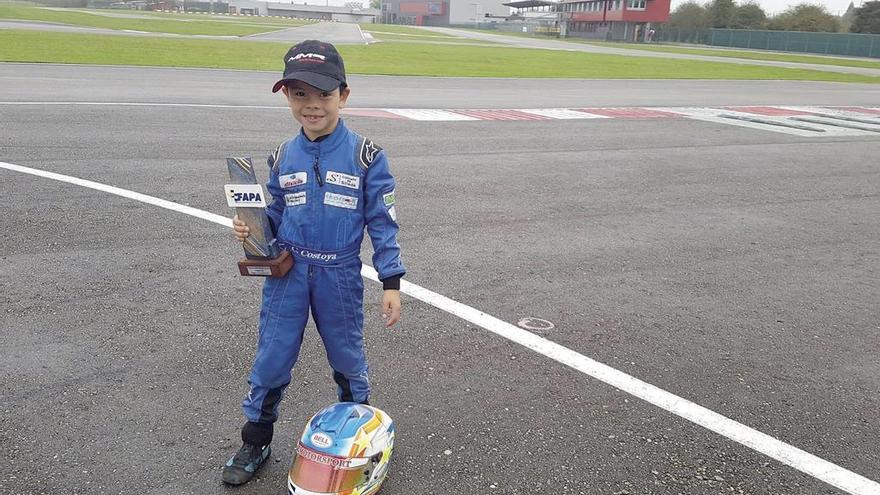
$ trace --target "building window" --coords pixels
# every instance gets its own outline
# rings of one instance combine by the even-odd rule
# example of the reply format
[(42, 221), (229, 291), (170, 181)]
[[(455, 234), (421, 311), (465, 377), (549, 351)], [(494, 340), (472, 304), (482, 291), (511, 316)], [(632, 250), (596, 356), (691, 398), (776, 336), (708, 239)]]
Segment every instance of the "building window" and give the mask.
[(630, 10), (645, 10), (646, 8), (646, 0), (628, 0), (628, 3), (627, 8)]

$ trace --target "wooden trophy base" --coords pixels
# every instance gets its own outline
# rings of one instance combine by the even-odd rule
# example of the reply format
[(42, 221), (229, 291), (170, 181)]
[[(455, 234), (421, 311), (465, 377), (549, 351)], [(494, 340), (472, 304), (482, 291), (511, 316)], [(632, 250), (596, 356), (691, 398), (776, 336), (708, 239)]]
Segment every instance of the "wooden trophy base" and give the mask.
[(287, 250), (284, 250), (280, 256), (274, 259), (259, 260), (249, 259), (240, 260), (238, 264), (241, 275), (246, 276), (284, 277), (293, 265), (293, 258)]

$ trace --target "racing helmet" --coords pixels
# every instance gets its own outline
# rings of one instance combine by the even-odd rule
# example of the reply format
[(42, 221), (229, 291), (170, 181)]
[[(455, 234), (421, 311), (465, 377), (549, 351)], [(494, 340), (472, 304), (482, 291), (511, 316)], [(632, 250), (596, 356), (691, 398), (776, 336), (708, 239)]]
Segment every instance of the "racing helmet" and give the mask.
[(392, 419), (378, 408), (353, 402), (341, 402), (330, 406), (320, 411), (312, 417), (306, 426), (296, 448), (288, 479), (288, 495), (372, 495), (378, 491), (386, 476), (393, 447), (395, 429)]

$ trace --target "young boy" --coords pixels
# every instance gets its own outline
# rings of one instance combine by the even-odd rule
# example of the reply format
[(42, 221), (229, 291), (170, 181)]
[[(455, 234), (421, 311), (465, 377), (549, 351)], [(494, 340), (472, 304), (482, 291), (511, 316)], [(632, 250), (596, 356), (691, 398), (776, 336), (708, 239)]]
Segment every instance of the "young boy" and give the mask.
[[(382, 149), (347, 128), (338, 115), (349, 95), (342, 58), (332, 44), (309, 40), (293, 46), (286, 54), (284, 76), (273, 86), (273, 93), (282, 89), (294, 118), (302, 125), (299, 134), (280, 145), (268, 159), (270, 171), (267, 187), (273, 199), (267, 210), (278, 243), (295, 257), (294, 265), (285, 277), (265, 280), (259, 324), (259, 343), (249, 380), (250, 390), (242, 405), (247, 421), (242, 429), (243, 445), (223, 468), (222, 481), (235, 485), (246, 483), (268, 457), (279, 403), (291, 379), (290, 372), (297, 359), (310, 309), (338, 386), (338, 400), (368, 403), (370, 389), (363, 347), (363, 281), (361, 275), (360, 249), (366, 227), (374, 247), (373, 263), (383, 284), (382, 312), (386, 327), (392, 327), (400, 318), (399, 282), (405, 272), (396, 238), (395, 182)], [(240, 242), (248, 236), (249, 228), (235, 216), (233, 222), (235, 235)]]

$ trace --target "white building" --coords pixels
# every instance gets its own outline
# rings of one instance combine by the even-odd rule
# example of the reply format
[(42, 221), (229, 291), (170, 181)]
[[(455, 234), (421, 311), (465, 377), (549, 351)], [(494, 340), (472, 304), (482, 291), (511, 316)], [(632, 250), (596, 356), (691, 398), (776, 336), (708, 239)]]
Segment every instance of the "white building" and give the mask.
[(475, 25), (490, 22), (493, 16), (504, 16), (510, 13), (510, 8), (504, 5), (504, 0), (382, 0), (382, 11), (377, 21), (389, 24), (399, 24), (423, 26)]
[(323, 5), (318, 2), (314, 4), (302, 3), (286, 3), (246, 0), (229, 0), (229, 7), (230, 13), (243, 14), (277, 16), (292, 17), (304, 19), (330, 20), (339, 22), (372, 23), (379, 13), (376, 9), (343, 6)]

